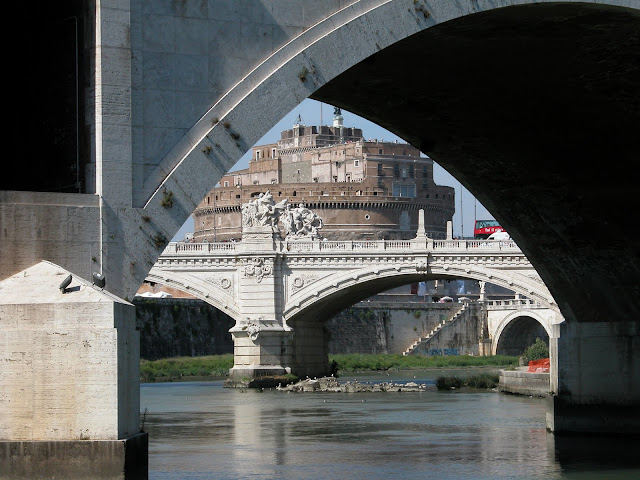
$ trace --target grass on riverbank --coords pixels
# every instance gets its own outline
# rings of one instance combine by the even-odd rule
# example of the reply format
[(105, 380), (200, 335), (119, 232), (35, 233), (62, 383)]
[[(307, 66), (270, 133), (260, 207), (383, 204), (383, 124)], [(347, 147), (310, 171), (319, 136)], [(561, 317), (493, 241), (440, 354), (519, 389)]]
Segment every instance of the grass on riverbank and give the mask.
[(421, 356), (415, 355), (405, 356), (398, 354), (339, 354), (329, 356), (330, 362), (336, 361), (338, 372), (349, 372), (372, 371), (395, 369), (453, 368), (464, 367), (482, 367), (489, 366), (505, 368), (518, 366), (518, 357), (504, 356), (469, 356), (465, 355), (447, 356)]
[(184, 379), (189, 377), (203, 379), (222, 378), (228, 376), (229, 369), (233, 367), (233, 354), (218, 355), (197, 357), (177, 357), (152, 361), (146, 360), (141, 360), (140, 365), (140, 382), (149, 382)]
[[(343, 373), (397, 369), (455, 368), (466, 367), (481, 367), (490, 366), (500, 368), (506, 368), (518, 365), (518, 357), (496, 356), (479, 357), (462, 355), (458, 356), (403, 356), (399, 354), (339, 354), (329, 356), (329, 361), (335, 363), (337, 373)], [(198, 379), (202, 380), (223, 378), (228, 376), (229, 369), (233, 367), (233, 354), (218, 355), (197, 357), (179, 357), (152, 361), (146, 360), (141, 360), (140, 367), (140, 378), (141, 382), (188, 380)]]

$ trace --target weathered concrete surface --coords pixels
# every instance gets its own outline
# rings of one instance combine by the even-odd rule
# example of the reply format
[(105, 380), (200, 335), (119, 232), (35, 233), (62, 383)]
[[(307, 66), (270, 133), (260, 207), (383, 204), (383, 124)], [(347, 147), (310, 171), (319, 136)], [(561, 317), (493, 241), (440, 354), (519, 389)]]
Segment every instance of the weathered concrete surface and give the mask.
[(328, 319), (325, 325), (329, 332), (328, 353), (370, 353), (399, 354), (403, 352), (418, 338), (425, 335), (435, 328), (442, 321), (452, 316), (451, 310), (460, 308), (459, 304), (435, 303), (423, 303), (401, 304), (388, 302), (384, 303), (373, 301), (358, 303)]
[(217, 355), (233, 352), (233, 343), (229, 330), (235, 323), (230, 317), (201, 300), (193, 299), (148, 299), (135, 297), (132, 303), (136, 306), (136, 324), (140, 334), (140, 352), (141, 358), (152, 360), (171, 357), (186, 356)]
[(535, 396), (547, 396), (551, 393), (550, 386), (550, 373), (530, 373), (523, 369), (513, 371), (501, 370), (499, 374), (499, 381), (498, 390), (502, 392), (522, 395)]
[(552, 376), (551, 389), (558, 394), (552, 400), (547, 416), (547, 428), (559, 433), (577, 431), (596, 433), (622, 433), (637, 435), (640, 430), (640, 417), (637, 412), (640, 401), (640, 330), (637, 323), (620, 321), (581, 324), (567, 322), (554, 326), (560, 338), (550, 338), (551, 370), (557, 369), (557, 376)]
[[(86, 461), (89, 469), (98, 467), (89, 461), (110, 463), (118, 455), (111, 450), (139, 433), (139, 335), (135, 328), (135, 314), (133, 306), (94, 286), (80, 277), (73, 276), (63, 293), (60, 286), (71, 273), (60, 267), (44, 261), (24, 271), (0, 282), (0, 419), (0, 439), (10, 442), (11, 459), (20, 454), (19, 462), (37, 465), (46, 460), (35, 457), (49, 449), (39, 442), (46, 442), (63, 455), (74, 455), (83, 441), (99, 441), (92, 444), (96, 454)], [(54, 463), (62, 460), (55, 452), (49, 459)]]
[(121, 440), (34, 441), (0, 441), (0, 478), (21, 479), (48, 478), (58, 478), (70, 480), (102, 479), (115, 480), (146, 480), (148, 476), (148, 433), (139, 433), (129, 438)]

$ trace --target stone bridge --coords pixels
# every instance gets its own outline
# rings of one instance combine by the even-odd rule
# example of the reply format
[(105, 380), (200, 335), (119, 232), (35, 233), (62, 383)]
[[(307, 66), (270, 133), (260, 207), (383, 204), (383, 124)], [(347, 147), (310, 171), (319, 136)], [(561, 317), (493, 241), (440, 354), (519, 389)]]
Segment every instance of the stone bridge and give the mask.
[[(26, 72), (13, 89), (24, 105), (14, 110), (9, 157), (16, 158), (12, 174), (2, 176), (0, 190), (0, 278), (7, 281), (44, 260), (80, 277), (93, 277), (117, 298), (131, 299), (168, 243), (214, 184), (279, 120), (308, 96), (355, 113), (394, 132), (442, 165), (485, 205), (515, 239), (555, 298), (565, 321), (551, 349), (558, 386), (548, 418), (551, 431), (638, 432), (640, 399), (640, 265), (636, 210), (637, 182), (633, 174), (639, 153), (640, 95), (640, 1), (634, 0), (301, 0), (294, 3), (275, 0), (157, 2), (153, 0), (88, 0), (38, 5), (22, 2), (6, 4), (6, 18), (28, 18), (34, 35), (27, 36), (11, 51), (13, 71)], [(37, 352), (4, 364), (3, 379), (17, 379), (20, 369), (48, 371), (45, 359), (57, 356), (27, 325), (49, 332), (58, 325), (47, 315), (52, 305), (34, 306), (46, 297), (22, 296), (24, 313), (16, 313), (14, 296), (3, 290), (0, 299), (12, 314), (2, 315), (2, 350), (5, 360), (18, 351)], [(7, 420), (25, 414), (24, 424), (33, 426), (44, 407), (26, 413), (12, 410), (22, 399), (35, 397), (53, 410), (80, 388), (48, 389), (46, 372), (19, 386), (2, 384), (2, 391), (22, 392), (0, 397), (0, 437), (29, 442), (37, 438), (17, 433)], [(132, 434), (116, 422), (105, 434), (96, 432), (90, 415), (62, 436), (47, 429), (36, 440), (78, 441), (82, 438), (125, 440)], [(102, 388), (135, 393), (137, 386), (134, 351)], [(55, 53), (32, 58), (46, 44), (49, 51), (69, 51), (59, 31), (67, 19), (74, 48), (68, 77)], [(71, 184), (48, 185), (47, 178), (64, 170), (75, 173)], [(135, 394), (116, 404), (121, 413), (139, 409)], [(74, 329), (85, 325), (80, 307), (66, 313)], [(100, 396), (73, 399), (79, 411), (91, 403)], [(66, 140), (72, 147), (69, 154), (58, 153), (58, 143)], [(76, 126), (61, 137), (53, 127), (64, 125)], [(117, 317), (118, 333), (132, 327)], [(43, 398), (41, 391), (59, 392)], [(24, 314), (35, 323), (21, 322)]]
[(552, 338), (551, 325), (563, 321), (558, 306), (531, 264), (513, 241), (456, 240), (433, 240), (420, 233), (412, 240), (344, 241), (303, 240), (283, 241), (273, 236), (268, 227), (262, 240), (250, 238), (237, 243), (170, 243), (149, 273), (147, 280), (184, 290), (223, 311), (236, 320), (236, 326), (231, 329), (235, 345), (235, 363), (230, 376), (236, 379), (289, 372), (301, 376), (320, 376), (328, 373), (327, 340), (323, 327), (325, 320), (357, 302), (376, 293), (405, 284), (434, 279), (459, 278), (479, 280), (508, 288), (555, 312), (551, 321), (543, 320), (544, 327)]

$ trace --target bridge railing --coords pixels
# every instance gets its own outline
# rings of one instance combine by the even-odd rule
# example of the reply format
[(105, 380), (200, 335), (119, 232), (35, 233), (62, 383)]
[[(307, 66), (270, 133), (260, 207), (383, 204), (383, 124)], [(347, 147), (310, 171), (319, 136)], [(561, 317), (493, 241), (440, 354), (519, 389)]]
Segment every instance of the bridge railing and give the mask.
[[(284, 242), (285, 251), (300, 252), (315, 252), (324, 251), (328, 252), (345, 251), (394, 251), (407, 252), (419, 250), (450, 251), (482, 252), (487, 251), (501, 251), (520, 252), (519, 247), (512, 241), (478, 240), (431, 240), (418, 243), (414, 240), (372, 240), (368, 241), (352, 240), (347, 241), (309, 240), (301, 240), (297, 241)], [(239, 250), (240, 243), (226, 242), (193, 243), (179, 242), (170, 242), (166, 248), (164, 254), (202, 254), (231, 253)]]
[(520, 249), (514, 241), (510, 240), (506, 241), (490, 240), (433, 240), (433, 250), (483, 250), (481, 249), (490, 250), (500, 250), (519, 251)]
[(533, 308), (545, 308), (543, 305), (536, 301), (531, 299), (506, 299), (504, 300), (492, 300), (486, 301), (486, 306), (488, 310), (497, 310)]
[(176, 242), (172, 242), (167, 245), (164, 253), (213, 253), (225, 251), (236, 251), (236, 243), (225, 242), (207, 243), (196, 243)]
[(287, 251), (295, 251), (299, 252), (312, 251), (359, 251), (363, 250), (372, 251), (398, 250), (402, 251), (411, 250), (411, 240), (373, 240), (371, 241), (301, 241), (287, 242), (285, 247)]

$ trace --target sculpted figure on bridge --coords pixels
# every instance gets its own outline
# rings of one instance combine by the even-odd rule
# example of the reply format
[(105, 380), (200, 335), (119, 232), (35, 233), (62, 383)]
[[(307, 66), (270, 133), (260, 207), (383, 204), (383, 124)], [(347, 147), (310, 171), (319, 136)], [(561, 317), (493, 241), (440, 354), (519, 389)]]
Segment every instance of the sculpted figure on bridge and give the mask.
[(294, 237), (305, 237), (314, 239), (319, 236), (318, 230), (323, 227), (323, 219), (300, 203), (297, 208), (293, 208), (289, 205), (285, 212), (281, 217), (287, 234), (287, 239)]
[(267, 226), (276, 227), (278, 220), (282, 211), (286, 209), (287, 203), (286, 198), (280, 202), (274, 203), (273, 196), (267, 189), (267, 192), (261, 194), (254, 200), (242, 206), (242, 225), (248, 227)]

